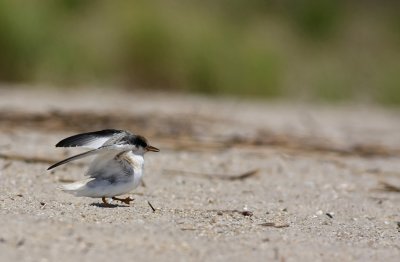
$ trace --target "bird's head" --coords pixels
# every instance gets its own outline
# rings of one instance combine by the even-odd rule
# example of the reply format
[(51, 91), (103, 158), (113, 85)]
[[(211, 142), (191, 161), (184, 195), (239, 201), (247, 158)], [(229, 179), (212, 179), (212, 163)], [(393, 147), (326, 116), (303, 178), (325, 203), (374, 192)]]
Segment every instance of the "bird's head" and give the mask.
[(157, 148), (150, 145), (149, 144), (146, 138), (145, 138), (141, 136), (135, 136), (132, 142), (133, 146), (134, 144), (134, 149), (132, 149), (133, 152), (137, 154), (143, 154), (150, 151), (153, 152), (157, 152), (161, 151)]

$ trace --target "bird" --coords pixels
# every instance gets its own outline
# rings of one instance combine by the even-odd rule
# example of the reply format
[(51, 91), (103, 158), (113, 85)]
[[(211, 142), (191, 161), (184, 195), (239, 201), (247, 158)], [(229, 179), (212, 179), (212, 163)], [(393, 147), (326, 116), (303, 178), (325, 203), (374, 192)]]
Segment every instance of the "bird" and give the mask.
[(96, 155), (90, 164), (88, 169), (85, 174), (88, 178), (84, 180), (68, 184), (61, 186), (61, 190), (79, 197), (101, 198), (105, 206), (112, 206), (107, 200), (107, 197), (129, 205), (134, 199), (129, 197), (125, 198), (119, 198), (118, 196), (129, 193), (140, 184), (144, 171), (144, 154), (147, 152), (159, 152), (159, 149), (150, 145), (145, 137), (131, 133), (127, 131), (114, 129), (107, 129), (103, 130), (78, 134), (66, 138), (57, 143), (55, 147), (81, 147), (92, 148), (88, 151), (65, 159), (50, 166), (47, 170), (50, 170), (61, 165), (86, 157)]

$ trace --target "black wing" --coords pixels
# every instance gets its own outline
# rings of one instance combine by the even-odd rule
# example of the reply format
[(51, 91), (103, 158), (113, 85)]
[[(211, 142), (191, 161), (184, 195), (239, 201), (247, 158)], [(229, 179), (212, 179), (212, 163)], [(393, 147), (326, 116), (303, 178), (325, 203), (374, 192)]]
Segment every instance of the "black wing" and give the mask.
[(116, 134), (127, 133), (126, 131), (120, 130), (111, 129), (108, 129), (104, 130), (79, 134), (66, 138), (62, 140), (56, 144), (56, 147), (75, 147), (82, 146), (92, 148), (97, 148), (101, 147), (104, 143)]

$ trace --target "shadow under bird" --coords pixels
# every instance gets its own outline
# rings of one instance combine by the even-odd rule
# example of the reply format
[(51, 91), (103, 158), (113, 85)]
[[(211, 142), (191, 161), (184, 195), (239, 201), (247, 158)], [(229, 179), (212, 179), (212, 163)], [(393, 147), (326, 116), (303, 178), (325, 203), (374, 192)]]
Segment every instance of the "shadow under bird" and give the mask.
[(107, 206), (109, 205), (107, 198), (120, 201), (124, 203), (129, 204), (133, 199), (129, 197), (125, 198), (116, 197), (130, 192), (134, 189), (141, 183), (144, 169), (144, 154), (149, 151), (155, 152), (159, 152), (159, 149), (148, 144), (147, 139), (123, 130), (108, 129), (104, 130), (79, 134), (66, 138), (57, 143), (55, 147), (83, 147), (92, 148), (92, 150), (73, 156), (54, 164), (47, 169), (48, 170), (75, 160), (94, 155), (96, 156), (91, 163), (85, 175), (88, 179), (65, 185), (60, 188), (64, 191), (70, 193), (76, 196), (80, 196), (96, 198), (102, 198), (103, 203)]

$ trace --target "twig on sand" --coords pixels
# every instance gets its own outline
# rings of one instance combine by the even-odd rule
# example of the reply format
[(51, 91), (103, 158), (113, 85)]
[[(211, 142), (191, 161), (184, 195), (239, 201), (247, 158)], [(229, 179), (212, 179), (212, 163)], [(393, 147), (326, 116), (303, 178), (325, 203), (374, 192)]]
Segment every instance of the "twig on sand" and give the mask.
[(247, 178), (251, 177), (258, 174), (259, 170), (257, 169), (253, 169), (255, 170), (251, 170), (246, 172), (239, 175), (233, 176), (223, 176), (222, 180), (223, 179), (230, 180), (243, 180)]
[(195, 231), (196, 229), (197, 228), (187, 227), (182, 227), (184, 228), (179, 228), (183, 231)]
[(381, 189), (382, 191), (393, 192), (400, 193), (400, 186), (398, 186), (388, 183), (389, 182), (380, 181), (381, 186), (382, 184), (382, 189)]
[(67, 178), (61, 178), (63, 177), (59, 178), (58, 177), (58, 182), (65, 183), (71, 183), (76, 182), (76, 180)]
[(249, 216), (249, 217), (253, 216), (253, 212), (251, 211), (245, 210), (241, 210), (234, 209), (230, 210), (207, 210), (213, 212), (217, 212), (217, 215), (223, 215), (225, 213), (231, 214), (236, 213), (240, 214), (244, 216)]
[(11, 166), (12, 162), (10, 161), (6, 163), (5, 163), (2, 168), (4, 170), (5, 170), (9, 167)]
[(217, 179), (233, 181), (238, 180), (243, 180), (251, 177), (255, 175), (259, 172), (259, 169), (257, 169), (251, 170), (241, 174), (236, 175), (216, 174), (211, 174), (201, 173), (190, 171), (177, 170), (169, 169), (164, 169), (164, 173), (165, 173), (169, 175), (181, 175), (185, 174), (212, 179)]
[(147, 200), (148, 205), (149, 205), (153, 212), (157, 211), (156, 210), (152, 205), (149, 200), (148, 202)]
[(267, 222), (259, 224), (260, 226), (271, 227), (278, 228), (282, 228), (289, 227), (289, 224), (285, 223), (280, 223), (270, 222)]

